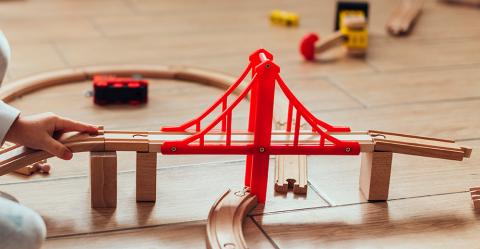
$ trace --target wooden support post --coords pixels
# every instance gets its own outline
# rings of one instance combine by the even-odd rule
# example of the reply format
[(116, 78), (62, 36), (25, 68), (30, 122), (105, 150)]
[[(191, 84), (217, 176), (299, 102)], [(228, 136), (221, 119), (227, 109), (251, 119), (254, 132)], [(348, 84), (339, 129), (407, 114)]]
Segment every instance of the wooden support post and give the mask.
[(156, 202), (156, 173), (157, 157), (157, 153), (153, 152), (137, 152), (136, 169), (136, 197), (137, 201)]
[(117, 156), (116, 152), (90, 152), (90, 171), (91, 203), (92, 208), (115, 208), (117, 203)]
[(389, 187), (393, 152), (381, 152), (375, 151), (371, 152), (362, 153), (362, 157), (360, 173), (360, 189), (362, 193), (368, 201), (384, 201), (388, 199)]

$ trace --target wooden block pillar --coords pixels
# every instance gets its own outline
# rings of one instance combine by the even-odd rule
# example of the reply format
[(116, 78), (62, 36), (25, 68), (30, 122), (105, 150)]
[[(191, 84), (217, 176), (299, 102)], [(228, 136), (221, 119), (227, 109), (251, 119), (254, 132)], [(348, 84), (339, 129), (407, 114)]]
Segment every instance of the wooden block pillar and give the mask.
[(117, 156), (116, 152), (90, 152), (90, 178), (91, 200), (91, 204), (92, 208), (115, 208), (117, 203)]
[(373, 151), (375, 152), (362, 153), (362, 157), (360, 173), (360, 189), (362, 193), (368, 201), (384, 201), (388, 199), (389, 187), (391, 171), (392, 159), (393, 152), (381, 152)]
[(140, 202), (156, 202), (156, 173), (157, 157), (157, 153), (145, 152), (137, 152), (136, 167), (136, 200)]

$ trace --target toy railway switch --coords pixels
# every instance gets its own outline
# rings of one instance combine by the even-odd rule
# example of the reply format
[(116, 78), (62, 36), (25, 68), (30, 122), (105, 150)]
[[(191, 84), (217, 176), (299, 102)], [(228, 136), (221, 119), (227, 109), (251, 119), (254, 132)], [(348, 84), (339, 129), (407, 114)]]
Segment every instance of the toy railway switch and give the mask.
[(141, 79), (135, 78), (117, 77), (109, 75), (96, 75), (93, 79), (93, 89), (94, 103), (99, 105), (116, 104), (126, 104), (137, 105), (146, 103), (148, 100), (148, 81)]
[(336, 32), (322, 40), (316, 44), (319, 39), (318, 35), (311, 33), (305, 36), (302, 40), (300, 46), (300, 51), (305, 60), (314, 60), (317, 53), (321, 53), (342, 43), (346, 47), (348, 55), (355, 56), (365, 56), (368, 45), (368, 32), (367, 28), (368, 10), (368, 3), (355, 2), (355, 3), (342, 2), (337, 3), (337, 10), (335, 28)]

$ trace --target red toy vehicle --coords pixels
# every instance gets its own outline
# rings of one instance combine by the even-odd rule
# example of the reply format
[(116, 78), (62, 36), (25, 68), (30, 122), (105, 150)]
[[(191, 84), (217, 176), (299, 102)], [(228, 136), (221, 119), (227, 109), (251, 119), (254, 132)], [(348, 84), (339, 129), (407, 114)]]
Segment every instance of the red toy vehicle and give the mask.
[(127, 103), (132, 105), (136, 105), (146, 103), (148, 100), (148, 81), (142, 79), (121, 77), (117, 77), (109, 75), (98, 75), (93, 77), (94, 99), (94, 103), (99, 105), (116, 104), (122, 104)]

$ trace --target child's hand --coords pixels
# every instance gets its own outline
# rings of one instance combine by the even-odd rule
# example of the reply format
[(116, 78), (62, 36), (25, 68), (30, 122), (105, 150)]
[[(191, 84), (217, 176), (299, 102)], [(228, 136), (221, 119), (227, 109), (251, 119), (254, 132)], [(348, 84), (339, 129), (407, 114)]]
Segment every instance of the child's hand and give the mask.
[(74, 154), (64, 145), (52, 137), (55, 133), (56, 136), (66, 132), (74, 131), (85, 132), (93, 134), (98, 133), (98, 127), (64, 118), (58, 116), (52, 113), (45, 113), (26, 117), (20, 116), (13, 124), (6, 135), (6, 140), (18, 144), (23, 145), (27, 147), (46, 151), (53, 155), (65, 160), (70, 160)]

